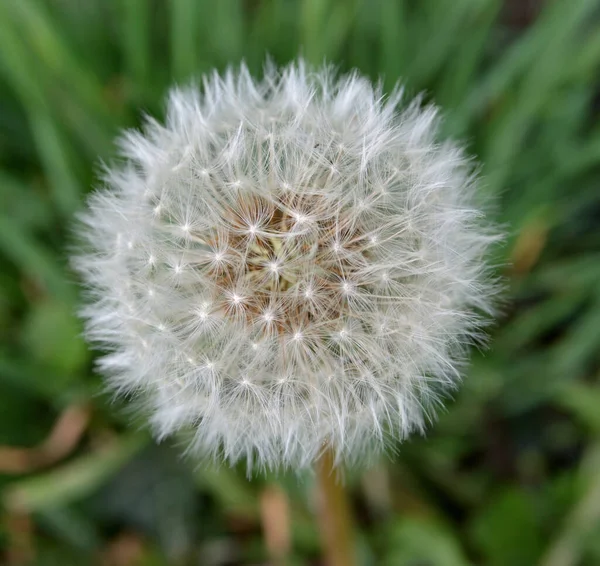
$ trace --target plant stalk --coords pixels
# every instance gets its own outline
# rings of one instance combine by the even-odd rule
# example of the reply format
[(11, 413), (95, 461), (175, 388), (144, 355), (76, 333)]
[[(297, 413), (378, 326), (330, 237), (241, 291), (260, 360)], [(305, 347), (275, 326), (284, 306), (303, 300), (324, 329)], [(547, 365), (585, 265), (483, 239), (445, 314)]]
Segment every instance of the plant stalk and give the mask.
[(334, 455), (331, 449), (327, 448), (323, 453), (317, 463), (316, 468), (319, 493), (319, 518), (321, 535), (327, 566), (356, 566), (355, 545), (351, 507), (348, 498), (347, 493), (334, 468)]

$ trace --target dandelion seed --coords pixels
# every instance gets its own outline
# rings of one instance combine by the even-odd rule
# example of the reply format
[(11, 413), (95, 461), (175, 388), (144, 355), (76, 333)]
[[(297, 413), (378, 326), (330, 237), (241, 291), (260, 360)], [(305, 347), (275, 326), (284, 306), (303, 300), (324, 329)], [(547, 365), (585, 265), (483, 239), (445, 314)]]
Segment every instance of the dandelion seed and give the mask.
[[(438, 140), (435, 110), (416, 101), (403, 104), (399, 90), (387, 97), (358, 73), (338, 78), (330, 68), (312, 69), (300, 61), (278, 71), (269, 66), (264, 82), (252, 80), (246, 68), (229, 71), (225, 80), (215, 74), (205, 80), (203, 89), (173, 89), (164, 126), (150, 120), (142, 133), (129, 133), (122, 142), (130, 161), (108, 175), (105, 187), (91, 195), (79, 229), (85, 243), (73, 261), (92, 293), (85, 314), (89, 339), (107, 352), (102, 365), (112, 387), (146, 402), (159, 438), (180, 431), (191, 432), (190, 453), (222, 456), (232, 463), (245, 458), (251, 467), (309, 467), (328, 443), (337, 463), (360, 463), (385, 450), (390, 439), (400, 440), (423, 428), (440, 394), (457, 382), (470, 343), (479, 340), (496, 286), (485, 260), (488, 247), (498, 238), (477, 204), (477, 180), (471, 162), (456, 144)], [(192, 376), (203, 397), (169, 394)]]

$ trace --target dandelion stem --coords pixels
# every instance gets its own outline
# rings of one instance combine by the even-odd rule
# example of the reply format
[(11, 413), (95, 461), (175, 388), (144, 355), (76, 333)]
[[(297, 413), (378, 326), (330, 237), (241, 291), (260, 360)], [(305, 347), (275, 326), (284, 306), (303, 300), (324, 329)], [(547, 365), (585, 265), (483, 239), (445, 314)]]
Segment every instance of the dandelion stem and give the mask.
[(319, 516), (321, 533), (327, 566), (356, 566), (356, 559), (354, 549), (355, 544), (352, 525), (351, 509), (347, 494), (334, 469), (334, 455), (331, 449), (327, 448), (323, 453), (317, 464), (317, 475), (319, 491)]
[(289, 507), (288, 497), (283, 488), (275, 483), (271, 483), (264, 487), (260, 495), (261, 513), (261, 519), (266, 546), (271, 562), (272, 566), (287, 566), (289, 562), (289, 557), (291, 542)]

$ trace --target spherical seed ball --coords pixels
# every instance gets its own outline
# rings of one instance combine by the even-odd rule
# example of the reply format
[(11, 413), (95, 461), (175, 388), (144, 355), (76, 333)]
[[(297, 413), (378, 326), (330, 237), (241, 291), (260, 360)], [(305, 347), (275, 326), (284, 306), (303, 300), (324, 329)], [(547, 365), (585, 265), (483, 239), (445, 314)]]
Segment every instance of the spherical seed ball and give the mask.
[(358, 73), (339, 77), (329, 68), (311, 69), (301, 61), (280, 70), (267, 66), (263, 80), (254, 81), (245, 67), (204, 78), (202, 88), (174, 89), (169, 96), (165, 126), (149, 119), (143, 132), (127, 132), (121, 142), (123, 162), (107, 170), (105, 187), (91, 195), (79, 229), (86, 242), (74, 260), (90, 291), (85, 311), (88, 338), (108, 352), (99, 364), (114, 389), (144, 401), (158, 436), (191, 430), (190, 452), (223, 457), (231, 463), (245, 457), (249, 467), (308, 467), (328, 445), (339, 463), (359, 462), (384, 450), (390, 441), (420, 430), (440, 392), (456, 383), (467, 345), (478, 338), (494, 287), (483, 257), (495, 236), (475, 204), (473, 167), (456, 144), (436, 141), (436, 109), (416, 102), (402, 106), (400, 91), (388, 97)]

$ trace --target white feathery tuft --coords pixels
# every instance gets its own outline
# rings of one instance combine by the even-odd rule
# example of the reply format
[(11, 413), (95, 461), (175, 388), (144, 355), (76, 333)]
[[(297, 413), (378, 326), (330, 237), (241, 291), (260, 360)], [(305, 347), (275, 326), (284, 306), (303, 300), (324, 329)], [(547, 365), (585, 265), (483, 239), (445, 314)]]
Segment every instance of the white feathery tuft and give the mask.
[(482, 330), (496, 286), (484, 257), (497, 235), (475, 203), (477, 182), (472, 163), (453, 142), (438, 143), (436, 109), (416, 101), (402, 107), (400, 90), (387, 97), (358, 73), (339, 77), (329, 67), (315, 70), (300, 61), (279, 71), (269, 65), (261, 82), (252, 79), (246, 67), (204, 77), (202, 88), (174, 89), (170, 94), (165, 126), (149, 118), (143, 132), (127, 132), (121, 141), (123, 163), (107, 171), (104, 188), (91, 195), (79, 229), (85, 241), (73, 262), (87, 284), (89, 299), (84, 311), (89, 339), (107, 353), (99, 363), (113, 390), (143, 399), (158, 437), (191, 430), (190, 452), (236, 461), (245, 458), (249, 468), (308, 467), (330, 445), (338, 464), (362, 462), (423, 427), (441, 393), (457, 384), (468, 344), (482, 340)]

